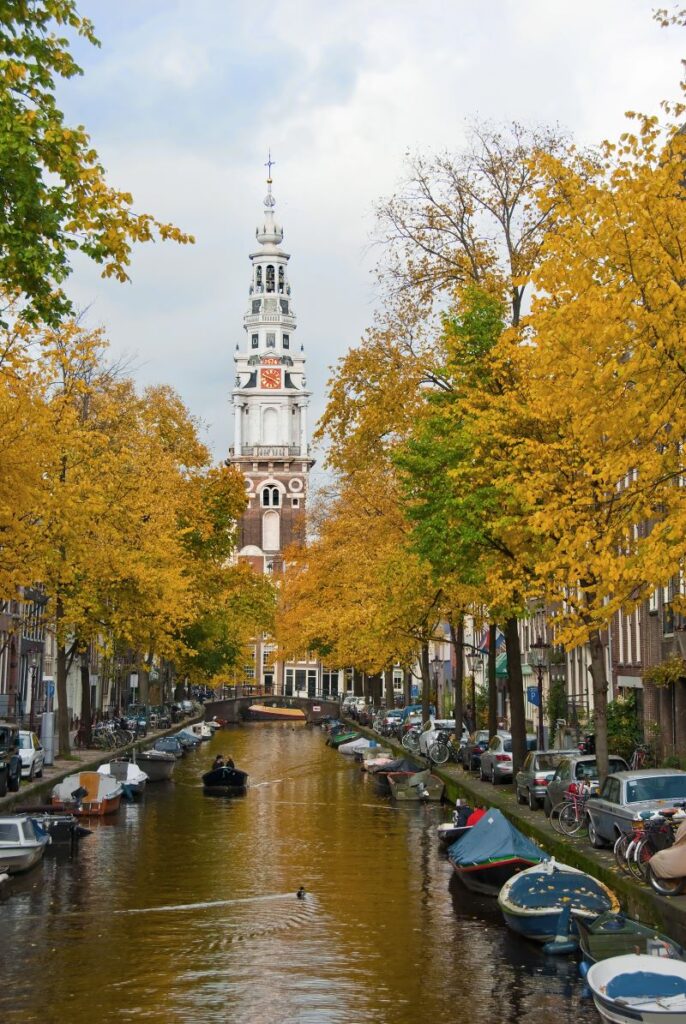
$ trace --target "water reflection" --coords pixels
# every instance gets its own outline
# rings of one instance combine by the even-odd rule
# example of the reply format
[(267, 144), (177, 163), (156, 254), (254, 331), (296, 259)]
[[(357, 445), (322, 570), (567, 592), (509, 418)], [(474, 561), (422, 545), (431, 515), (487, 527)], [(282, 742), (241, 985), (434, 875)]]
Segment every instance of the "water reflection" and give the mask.
[[(268, 724), (226, 730), (177, 765), (175, 782), (150, 787), (142, 803), (125, 806), (115, 824), (97, 822), (75, 861), (47, 859), (40, 869), (12, 883), (10, 896), (0, 905), (4, 955), (0, 960), (0, 1018), (5, 1022), (117, 1022), (139, 1020), (242, 1024), (263, 1021), (324, 1024), (468, 1019), (476, 1023), (526, 1019), (538, 1024), (597, 1021), (593, 1007), (580, 1001), (575, 962), (555, 960), (511, 935), (503, 924), (494, 901), (464, 891), (435, 841), (434, 826), (445, 814), (436, 806), (394, 806), (350, 761), (326, 747), (320, 731)], [(247, 797), (235, 800), (204, 798), (198, 777), (220, 750), (251, 774)], [(305, 901), (294, 898), (301, 883), (309, 891)]]

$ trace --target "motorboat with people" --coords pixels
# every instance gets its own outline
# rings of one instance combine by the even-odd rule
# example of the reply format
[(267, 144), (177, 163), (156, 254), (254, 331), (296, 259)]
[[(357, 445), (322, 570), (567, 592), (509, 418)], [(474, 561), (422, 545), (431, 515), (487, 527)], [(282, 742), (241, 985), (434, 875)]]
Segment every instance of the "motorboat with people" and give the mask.
[(124, 795), (128, 792), (133, 799), (140, 799), (144, 793), (148, 777), (146, 773), (137, 764), (125, 759), (116, 759), (98, 767), (98, 774), (110, 776), (120, 782), (124, 788)]
[(49, 835), (37, 826), (28, 814), (10, 815), (0, 817), (0, 873), (14, 874), (27, 871), (41, 860), (47, 846), (51, 841)]
[(119, 808), (123, 793), (122, 784), (113, 777), (90, 771), (84, 771), (67, 776), (53, 788), (51, 802), (54, 807), (78, 816), (105, 816), (116, 812)]
[(172, 778), (177, 758), (174, 753), (153, 748), (148, 750), (137, 752), (136, 761), (145, 773), (149, 782), (165, 781)]
[(206, 794), (224, 796), (242, 795), (246, 791), (248, 784), (248, 774), (232, 766), (225, 764), (218, 767), (214, 767), (209, 771), (203, 774), (202, 779), (203, 789)]
[(577, 932), (576, 923), (579, 919), (593, 920), (603, 913), (619, 911), (619, 903), (613, 892), (600, 881), (585, 872), (551, 859), (527, 868), (505, 882), (498, 895), (498, 902), (506, 923), (510, 929), (535, 941), (543, 943), (568, 943)]
[(604, 959), (592, 965), (586, 977), (597, 1010), (604, 1021), (612, 1024), (686, 1024), (686, 962), (663, 957), (641, 954), (627, 954)]
[(458, 877), (466, 887), (473, 891), (497, 897), (502, 887), (509, 878), (525, 869), (548, 859), (548, 855), (531, 840), (516, 829), (499, 810), (492, 808), (483, 814), (466, 835), (450, 846), (448, 856)]

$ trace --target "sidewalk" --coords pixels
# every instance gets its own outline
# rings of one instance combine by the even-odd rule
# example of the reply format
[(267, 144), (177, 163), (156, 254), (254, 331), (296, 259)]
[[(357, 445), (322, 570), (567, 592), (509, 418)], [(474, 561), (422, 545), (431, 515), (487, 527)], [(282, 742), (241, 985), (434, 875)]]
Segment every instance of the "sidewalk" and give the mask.
[(19, 791), (0, 798), (0, 814), (12, 813), (12, 808), (16, 805), (49, 803), (51, 791), (54, 785), (69, 775), (82, 771), (95, 771), (100, 765), (118, 757), (124, 756), (135, 749), (139, 750), (150, 746), (159, 738), (178, 732), (186, 726), (203, 720), (205, 714), (201, 714), (185, 718), (168, 729), (152, 732), (122, 747), (108, 750), (98, 748), (73, 750), (68, 758), (56, 758), (52, 766), (44, 765), (42, 778), (38, 778), (31, 782), (27, 779), (22, 779)]

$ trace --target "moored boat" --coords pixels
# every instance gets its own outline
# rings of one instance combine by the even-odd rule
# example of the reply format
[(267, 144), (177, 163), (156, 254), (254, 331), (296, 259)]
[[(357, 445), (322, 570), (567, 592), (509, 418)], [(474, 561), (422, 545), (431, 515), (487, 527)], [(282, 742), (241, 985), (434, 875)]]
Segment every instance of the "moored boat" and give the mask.
[(441, 801), (444, 789), (444, 782), (427, 769), (407, 776), (403, 773), (389, 773), (387, 777), (393, 798), (400, 801)]
[(328, 745), (336, 749), (343, 744), (357, 739), (361, 736), (357, 731), (345, 731), (329, 735), (327, 742)]
[(68, 776), (53, 788), (51, 802), (54, 807), (78, 816), (103, 816), (116, 812), (120, 806), (123, 790), (121, 784), (111, 776), (85, 771)]
[(380, 749), (376, 741), (361, 736), (356, 739), (342, 744), (337, 748), (339, 752), (347, 756), (354, 756), (359, 752), (361, 755), (364, 750), (373, 750), (376, 754)]
[(619, 911), (617, 897), (601, 882), (585, 872), (550, 859), (546, 862), (529, 867), (504, 883), (498, 895), (498, 902), (506, 923), (512, 930), (541, 943), (559, 941), (576, 933), (576, 921), (582, 918), (592, 920), (609, 911)]
[(248, 784), (248, 774), (238, 769), (223, 766), (204, 773), (202, 777), (203, 789), (206, 794), (227, 796), (234, 795), (240, 795), (245, 792)]
[(214, 733), (213, 729), (209, 723), (203, 721), (190, 724), (185, 731), (189, 732), (201, 741), (206, 741), (211, 739)]
[(35, 825), (49, 836), (51, 841), (48, 852), (63, 850), (65, 846), (69, 847), (72, 851), (76, 849), (79, 839), (91, 834), (91, 830), (80, 824), (74, 815), (65, 813), (51, 813), (47, 812), (33, 813), (29, 810), (28, 812)]
[(153, 749), (136, 753), (137, 764), (138, 762), (147, 776), (149, 782), (165, 781), (172, 778), (177, 758), (174, 753)]
[(300, 708), (290, 707), (279, 705), (272, 705), (254, 704), (249, 707), (247, 713), (248, 717), (254, 721), (272, 721), (303, 722), (307, 720), (305, 714)]
[(110, 776), (127, 788), (132, 797), (139, 798), (143, 795), (148, 778), (147, 774), (136, 764), (126, 760), (114, 760), (110, 762), (100, 765), (98, 769), (99, 774)]
[(548, 859), (548, 855), (534, 843), (515, 828), (501, 812), (490, 808), (471, 829), (469, 833), (450, 846), (448, 854), (457, 875), (468, 889), (496, 897), (507, 880), (524, 869)]
[(579, 946), (586, 962), (595, 963), (608, 958), (632, 953), (637, 954), (656, 955), (682, 960), (686, 959), (686, 952), (683, 947), (669, 937), (650, 927), (619, 913), (607, 912), (592, 920), (578, 919)]
[(597, 1009), (604, 1021), (614, 1024), (686, 1024), (686, 963), (668, 958), (637, 954), (628, 954), (602, 960), (592, 965), (586, 978)]
[(0, 817), (0, 873), (14, 874), (27, 871), (41, 860), (47, 846), (51, 841), (49, 835), (41, 829), (37, 828), (29, 815), (8, 815)]
[(172, 755), (175, 759), (179, 759), (183, 757), (185, 752), (185, 748), (178, 738), (173, 736), (167, 736), (159, 739), (154, 743), (152, 749), (153, 751)]

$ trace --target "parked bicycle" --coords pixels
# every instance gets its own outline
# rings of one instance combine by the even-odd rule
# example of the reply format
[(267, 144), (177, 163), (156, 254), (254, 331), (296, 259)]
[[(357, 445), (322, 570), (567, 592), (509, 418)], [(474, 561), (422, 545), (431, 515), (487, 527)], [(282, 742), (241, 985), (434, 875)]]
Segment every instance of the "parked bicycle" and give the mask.
[(414, 726), (402, 735), (402, 744), (405, 749), (412, 753), (419, 753), (420, 747), (419, 741), (420, 739), (420, 729), (418, 726)]
[(567, 789), (564, 799), (554, 806), (550, 818), (550, 822), (555, 830), (566, 836), (580, 838), (586, 835), (588, 830), (588, 814), (586, 808), (586, 804), (593, 791), (591, 786), (584, 783), (572, 783)]
[(446, 763), (450, 759), (458, 761), (458, 751), (453, 742), (449, 734), (439, 729), (433, 742), (429, 747), (428, 752), (428, 757), (430, 761), (438, 765)]
[(655, 766), (655, 759), (652, 749), (649, 745), (644, 743), (636, 746), (631, 756), (629, 764), (630, 770), (634, 771)]

